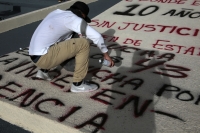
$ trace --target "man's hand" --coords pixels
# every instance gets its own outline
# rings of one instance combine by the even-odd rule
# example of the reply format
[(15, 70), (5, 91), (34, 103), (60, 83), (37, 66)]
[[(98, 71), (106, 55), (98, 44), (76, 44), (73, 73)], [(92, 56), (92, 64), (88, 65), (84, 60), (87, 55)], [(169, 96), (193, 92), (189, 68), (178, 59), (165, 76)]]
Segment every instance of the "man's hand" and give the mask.
[(111, 62), (111, 65), (108, 67), (113, 67), (115, 63), (114, 62), (108, 54), (107, 52), (105, 53), (104, 54), (104, 59), (105, 59)]

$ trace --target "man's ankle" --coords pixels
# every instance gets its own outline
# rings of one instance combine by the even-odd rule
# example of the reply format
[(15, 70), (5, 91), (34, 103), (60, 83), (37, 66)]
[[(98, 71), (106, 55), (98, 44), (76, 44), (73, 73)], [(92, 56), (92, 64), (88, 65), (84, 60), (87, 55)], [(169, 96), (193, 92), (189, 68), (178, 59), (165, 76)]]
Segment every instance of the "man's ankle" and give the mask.
[(78, 86), (80, 86), (82, 83), (82, 81), (78, 82), (73, 82), (73, 85)]
[(41, 69), (42, 72), (47, 73), (48, 73), (49, 70), (45, 69)]

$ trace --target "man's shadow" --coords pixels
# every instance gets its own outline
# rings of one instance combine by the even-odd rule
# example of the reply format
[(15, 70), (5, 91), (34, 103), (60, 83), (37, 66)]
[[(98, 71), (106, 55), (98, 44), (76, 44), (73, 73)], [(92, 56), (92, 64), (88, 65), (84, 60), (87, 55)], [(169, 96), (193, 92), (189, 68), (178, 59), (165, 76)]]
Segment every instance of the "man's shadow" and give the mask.
[[(164, 114), (165, 110), (155, 110), (156, 103), (159, 103), (159, 98), (155, 99), (155, 95), (164, 84), (171, 84), (170, 78), (166, 76), (161, 75), (155, 72), (161, 71), (160, 67), (164, 68), (164, 63), (160, 65), (155, 65), (156, 63), (161, 62), (165, 62), (165, 59), (159, 59), (159, 52), (155, 51), (153, 56), (148, 53), (148, 51), (136, 48), (129, 53), (124, 54), (126, 57), (122, 59), (122, 64), (113, 75), (116, 76), (110, 76), (110, 79), (106, 80), (104, 84), (111, 85), (111, 88), (105, 88), (102, 94), (102, 99), (105, 99), (104, 104), (108, 104), (107, 112), (108, 118), (104, 126), (105, 130), (101, 130), (101, 133), (146, 133), (151, 133), (155, 132), (156, 128), (155, 119), (155, 114), (156, 112), (162, 115)], [(171, 97), (171, 91), (166, 94), (162, 96), (167, 99)], [(126, 51), (129, 51), (127, 47)]]

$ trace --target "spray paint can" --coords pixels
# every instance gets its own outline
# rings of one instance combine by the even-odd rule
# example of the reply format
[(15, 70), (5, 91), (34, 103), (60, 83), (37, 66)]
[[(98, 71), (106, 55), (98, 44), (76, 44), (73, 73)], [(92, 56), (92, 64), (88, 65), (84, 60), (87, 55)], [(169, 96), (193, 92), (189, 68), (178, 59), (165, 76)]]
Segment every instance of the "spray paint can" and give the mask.
[(111, 64), (111, 62), (105, 59), (101, 59), (100, 58), (99, 63), (105, 66), (110, 66)]

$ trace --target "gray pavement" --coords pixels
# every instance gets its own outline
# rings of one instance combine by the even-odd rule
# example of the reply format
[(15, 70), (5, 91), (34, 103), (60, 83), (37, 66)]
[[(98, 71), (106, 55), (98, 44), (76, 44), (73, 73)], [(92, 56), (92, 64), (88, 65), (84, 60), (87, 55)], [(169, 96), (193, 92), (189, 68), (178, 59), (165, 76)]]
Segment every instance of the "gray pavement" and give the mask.
[[(32, 35), (35, 29), (40, 22), (41, 21), (39, 21), (21, 27), (19, 28), (14, 29), (0, 34), (0, 56), (17, 50), (21, 47), (23, 48), (29, 46), (29, 43)], [(15, 13), (15, 11), (12, 15), (4, 16), (3, 19), (8, 19), (8, 18), (16, 16), (33, 11), (50, 6), (57, 4), (58, 4), (57, 0), (33, 0), (35, 1), (29, 0), (17, 0), (19, 1), (13, 0), (0, 0), (0, 12), (9, 10), (13, 11), (13, 6), (20, 6), (21, 8), (21, 12)], [(93, 18), (94, 17), (106, 10), (115, 4), (121, 1), (122, 0), (97, 0), (99, 1), (89, 4), (90, 10), (89, 17)], [(27, 131), (21, 128), (11, 124), (1, 119), (0, 120), (0, 133), (29, 133), (29, 131)], [(1, 27), (3, 25), (0, 25), (0, 29)]]

